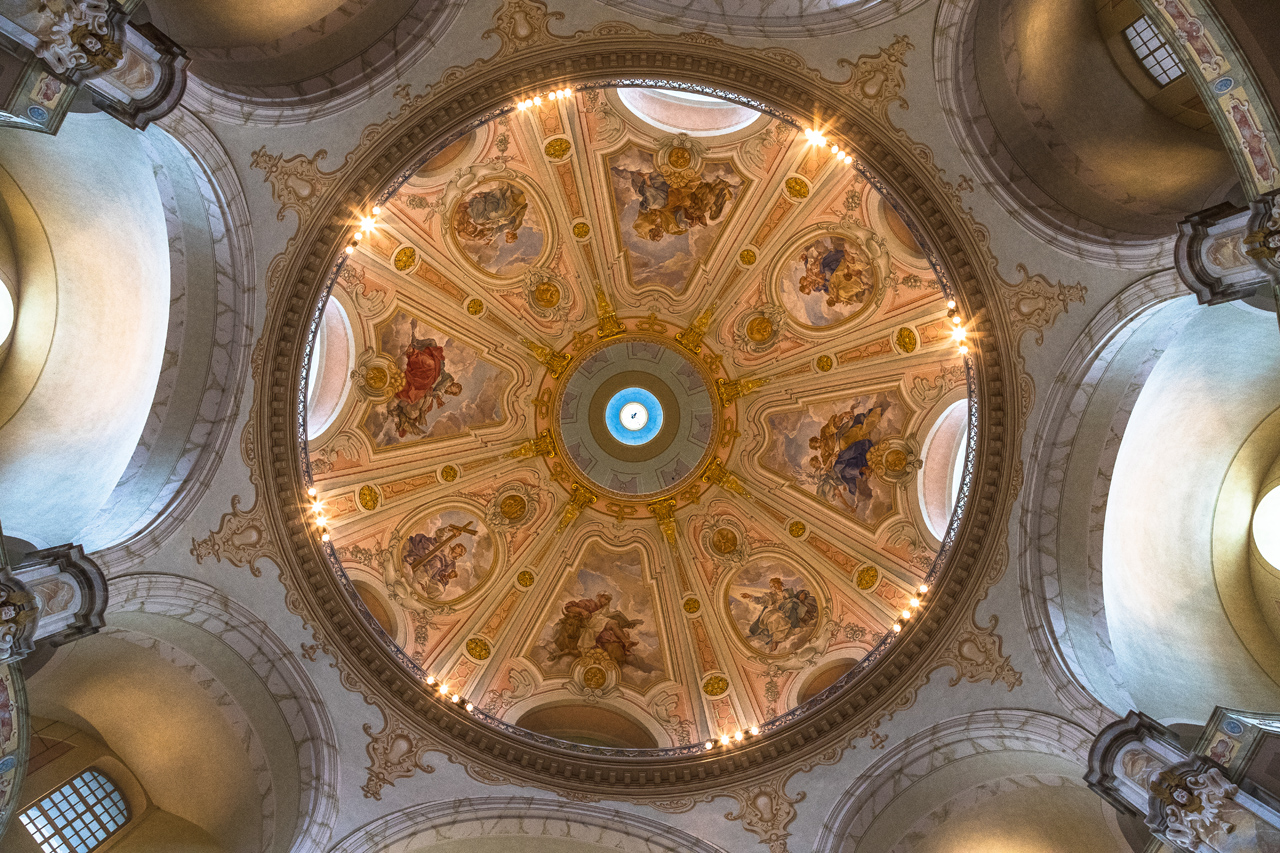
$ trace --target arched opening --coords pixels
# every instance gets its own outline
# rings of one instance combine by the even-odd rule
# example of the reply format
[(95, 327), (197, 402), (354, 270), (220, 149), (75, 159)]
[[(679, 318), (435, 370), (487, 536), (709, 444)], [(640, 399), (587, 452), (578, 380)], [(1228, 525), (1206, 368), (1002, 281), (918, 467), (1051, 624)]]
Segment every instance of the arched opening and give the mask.
[(648, 730), (621, 713), (605, 707), (575, 704), (546, 706), (527, 711), (515, 724), (529, 731), (574, 743), (611, 748), (656, 748), (659, 744)]
[(348, 315), (338, 299), (331, 296), (327, 301), (316, 336), (307, 375), (307, 435), (310, 440), (324, 433), (338, 415), (351, 387), (350, 371), (354, 358), (354, 339)]
[(1280, 572), (1280, 486), (1276, 486), (1264, 495), (1255, 509), (1252, 524), (1253, 541), (1263, 559), (1272, 567)]
[(969, 403), (967, 399), (954, 402), (946, 409), (926, 438), (923, 450), (924, 463), (918, 482), (919, 495), (927, 524), (931, 532), (940, 540), (944, 537), (958, 499), (969, 443)]
[(797, 699), (798, 704), (802, 704), (827, 689), (857, 665), (857, 660), (839, 660), (820, 669), (808, 678), (799, 692)]
[(760, 118), (761, 114), (745, 106), (689, 91), (648, 88), (618, 88), (617, 95), (622, 103), (639, 118), (656, 127), (671, 133), (684, 133), (692, 137), (726, 134), (745, 128)]

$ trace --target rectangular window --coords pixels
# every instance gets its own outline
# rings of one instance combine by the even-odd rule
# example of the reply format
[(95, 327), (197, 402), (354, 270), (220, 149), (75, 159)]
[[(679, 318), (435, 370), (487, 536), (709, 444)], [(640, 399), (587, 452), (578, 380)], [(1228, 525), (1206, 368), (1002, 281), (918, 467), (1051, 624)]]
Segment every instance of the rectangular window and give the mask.
[(1124, 33), (1136, 57), (1159, 85), (1164, 86), (1181, 76), (1185, 73), (1180, 63), (1167, 43), (1155, 28), (1147, 17), (1143, 16), (1127, 28)]
[(94, 770), (89, 769), (41, 799), (20, 815), (20, 820), (45, 853), (89, 853), (129, 821), (129, 811), (123, 795), (108, 778)]

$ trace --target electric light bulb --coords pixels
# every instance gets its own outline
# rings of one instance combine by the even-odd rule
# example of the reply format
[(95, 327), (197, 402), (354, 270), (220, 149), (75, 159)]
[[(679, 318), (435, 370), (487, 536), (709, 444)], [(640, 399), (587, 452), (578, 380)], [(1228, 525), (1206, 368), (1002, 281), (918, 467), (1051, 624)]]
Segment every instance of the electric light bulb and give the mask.
[(533, 104), (536, 106), (541, 104), (542, 100), (540, 96), (536, 96), (531, 100), (533, 100)]
[(439, 687), (439, 691), (440, 695), (444, 696), (448, 694), (448, 689), (446, 684), (441, 683)]
[(704, 747), (707, 751), (713, 749), (714, 745), (715, 744), (711, 741), (707, 741), (704, 743)]
[(434, 685), (436, 680), (435, 680), (434, 676), (428, 676), (426, 680), (426, 685), (430, 686)]
[(758, 726), (752, 726), (750, 729), (750, 734), (754, 736), (759, 735), (760, 731)]
[(365, 232), (372, 232), (376, 226), (376, 220), (372, 217), (361, 217), (361, 230)]
[(966, 355), (969, 351), (969, 347), (966, 345), (962, 345), (957, 349), (961, 355)]
[(948, 300), (947, 305), (948, 309), (954, 309), (957, 307), (957, 303), (953, 300)]
[(315, 497), (317, 493), (317, 489), (315, 487), (311, 487), (307, 490), (307, 494), (312, 497)]
[(954, 325), (961, 325), (962, 319), (958, 314), (951, 317), (952, 321)]
[(321, 535), (321, 541), (326, 543), (330, 541), (330, 534), (326, 532)]
[(345, 247), (345, 253), (349, 255), (353, 254), (354, 250), (354, 246), (350, 245)]
[(953, 339), (958, 342), (965, 340), (967, 333), (963, 327), (957, 327), (953, 330), (952, 335)]
[(322, 503), (317, 501), (312, 504), (312, 510), (317, 513), (321, 512), (323, 508)]
[(914, 608), (918, 608), (920, 606), (920, 602), (918, 598), (910, 598), (910, 606)]
[(474, 707), (473, 703), (468, 702), (465, 706), (465, 710), (468, 712), (474, 711)]
[(929, 589), (928, 584), (921, 584), (918, 589), (921, 594), (927, 593)]
[(382, 211), (381, 206), (374, 206), (371, 211), (374, 216), (379, 216)]
[(903, 619), (910, 619), (912, 614), (910, 610), (904, 609), (901, 614)]
[(720, 738), (720, 743), (723, 745), (728, 745), (730, 741), (729, 735), (722, 735)]
[(318, 526), (323, 527), (327, 525), (327, 518), (322, 514), (316, 516), (316, 522)]
[(558, 92), (554, 91), (548, 94), (548, 99), (552, 101), (556, 100), (558, 96)]
[(892, 627), (893, 633), (900, 633), (902, 629), (901, 624), (895, 623)]
[(838, 154), (840, 149), (838, 145), (833, 143), (830, 147), (831, 152)]
[(451, 695), (451, 703), (457, 704), (460, 700), (460, 695), (456, 693)]

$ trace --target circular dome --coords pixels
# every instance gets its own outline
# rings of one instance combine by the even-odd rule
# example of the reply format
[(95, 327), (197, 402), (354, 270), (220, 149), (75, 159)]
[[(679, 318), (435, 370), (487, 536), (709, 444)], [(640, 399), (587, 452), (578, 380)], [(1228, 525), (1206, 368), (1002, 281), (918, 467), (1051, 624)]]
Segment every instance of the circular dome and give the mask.
[[(305, 449), (336, 577), (381, 577), (389, 613), (360, 618), (420, 689), (424, 682), (478, 725), (582, 755), (620, 741), (598, 721), (624, 718), (650, 734), (626, 739), (662, 756), (691, 756), (723, 737), (778, 731), (866, 679), (909, 620), (925, 609), (963, 508), (940, 546), (924, 527), (918, 484), (924, 440), (940, 402), (968, 392), (966, 368), (954, 342), (939, 260), (907, 209), (862, 164), (850, 165), (779, 118), (709, 136), (674, 135), (617, 109), (617, 91), (589, 89), (542, 101), (476, 128), (446, 169), (423, 167), (383, 193), (376, 228), (348, 254), (332, 285), (347, 291), (361, 351), (351, 372), (353, 402)], [(521, 728), (527, 720), (577, 746)], [(382, 622), (409, 625), (397, 643)], [(346, 579), (354, 613), (367, 614)]]

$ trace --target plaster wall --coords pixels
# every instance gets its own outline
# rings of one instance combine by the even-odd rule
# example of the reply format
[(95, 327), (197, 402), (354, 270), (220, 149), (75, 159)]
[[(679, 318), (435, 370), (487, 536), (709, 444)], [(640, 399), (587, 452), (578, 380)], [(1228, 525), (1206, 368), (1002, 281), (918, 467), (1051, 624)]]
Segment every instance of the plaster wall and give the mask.
[(52, 342), (37, 381), (12, 417), (0, 426), (0, 517), (10, 533), (47, 546), (72, 541), (106, 499), (122, 473), (142, 431), (161, 365), (169, 304), (168, 237), (151, 163), (132, 130), (104, 115), (70, 115), (56, 138), (15, 130), (0, 131), (0, 166), (16, 177), (47, 233), (57, 275), (57, 307)]

